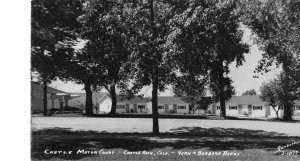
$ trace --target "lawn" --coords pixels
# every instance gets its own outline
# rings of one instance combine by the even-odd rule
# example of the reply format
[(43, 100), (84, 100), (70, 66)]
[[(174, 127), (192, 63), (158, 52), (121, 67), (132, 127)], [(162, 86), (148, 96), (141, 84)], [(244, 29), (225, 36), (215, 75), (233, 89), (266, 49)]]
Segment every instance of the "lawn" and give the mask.
[[(299, 123), (284, 123), (278, 122), (234, 120), (218, 120), (174, 119), (160, 119), (160, 131), (162, 133), (158, 136), (151, 135), (152, 125), (152, 120), (148, 118), (98, 118), (76, 117), (32, 117), (32, 160), (139, 160), (243, 160), (300, 160), (300, 155), (281, 155), (282, 151), (289, 152), (300, 152), (300, 132)], [(287, 145), (288, 144), (293, 144), (275, 155), (274, 154), (278, 147)], [(51, 153), (66, 153), (64, 154), (49, 154)]]

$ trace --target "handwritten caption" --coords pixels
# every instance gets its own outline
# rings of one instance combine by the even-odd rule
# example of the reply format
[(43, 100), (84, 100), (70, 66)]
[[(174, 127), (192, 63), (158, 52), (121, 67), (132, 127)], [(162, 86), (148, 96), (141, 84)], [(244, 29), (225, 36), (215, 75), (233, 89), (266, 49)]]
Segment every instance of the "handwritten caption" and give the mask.
[(54, 150), (46, 149), (44, 152), (44, 154), (49, 155), (113, 155), (117, 154), (128, 155), (150, 155), (154, 156), (159, 155), (167, 156), (170, 155), (189, 156), (195, 155), (200, 156), (238, 156), (241, 154), (237, 152), (225, 151), (185, 151), (181, 150), (177, 151), (145, 151), (147, 150), (139, 151), (133, 151), (125, 150), (121, 151), (105, 150), (104, 149), (98, 150), (84, 150), (86, 149), (70, 150), (67, 151), (63, 150)]
[(277, 149), (274, 154), (287, 155), (296, 155), (300, 154), (299, 151), (300, 150), (291, 150), (286, 148), (288, 148), (298, 144), (300, 144), (300, 142), (297, 141), (289, 144), (284, 145), (286, 146), (278, 146)]

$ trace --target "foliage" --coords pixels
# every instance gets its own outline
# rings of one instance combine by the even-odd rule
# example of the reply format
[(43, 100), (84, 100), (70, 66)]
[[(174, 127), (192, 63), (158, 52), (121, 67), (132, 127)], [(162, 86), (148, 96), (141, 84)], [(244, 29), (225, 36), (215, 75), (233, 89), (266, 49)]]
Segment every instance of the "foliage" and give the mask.
[(58, 76), (58, 66), (61, 58), (62, 50), (70, 50), (72, 43), (76, 38), (76, 34), (80, 28), (80, 24), (75, 20), (80, 14), (81, 4), (81, 0), (70, 1), (52, 0), (54, 1), (40, 0), (32, 0), (32, 17), (31, 22), (32, 30), (31, 34), (32, 66), (32, 70), (37, 72), (49, 83)]
[(130, 55), (128, 48), (129, 38), (128, 40), (129, 29), (126, 22), (126, 4), (122, 1), (96, 1), (90, 0), (85, 2), (84, 7), (84, 14), (80, 17), (80, 21), (83, 25), (81, 37), (83, 39), (87, 42), (87, 50), (90, 51), (91, 55), (94, 59), (93, 61), (95, 68), (102, 68), (96, 72), (96, 77), (94, 89), (98, 89), (104, 87), (112, 96), (112, 109), (111, 114), (115, 114), (116, 104), (116, 86), (123, 90), (128, 88), (128, 81), (131, 63), (129, 63)]
[[(277, 119), (279, 116), (278, 117), (279, 106), (281, 106), (279, 97), (280, 93), (282, 93), (279, 81), (275, 79), (276, 80), (271, 80), (268, 82), (267, 83), (265, 82), (260, 86), (260, 90), (261, 94), (260, 97), (265, 103), (266, 101), (266, 105), (271, 106), (276, 113)], [(277, 109), (275, 108), (278, 107)]]
[[(239, 5), (244, 16), (242, 20), (255, 34), (256, 42), (264, 52), (259, 65), (256, 69), (256, 73), (264, 73), (270, 71), (269, 67), (274, 63), (278, 66), (282, 66), (283, 72), (280, 76), (282, 80), (284, 100), (284, 120), (291, 120), (291, 104), (293, 97), (290, 97), (300, 88), (299, 77), (300, 73), (299, 56), (300, 47), (299, 43), (300, 33), (300, 1), (284, 0), (274, 0), (258, 1), (260, 0), (249, 1), (245, 0)], [(291, 83), (295, 86), (291, 86), (290, 82), (298, 82), (296, 83)]]
[(257, 95), (256, 91), (254, 90), (256, 89), (250, 89), (242, 93), (242, 95)]
[(182, 97), (183, 100), (193, 106), (192, 107), (192, 108), (196, 108), (202, 104), (203, 103), (205, 103), (202, 100), (206, 93), (205, 84), (202, 83), (207, 81), (201, 81), (192, 77), (186, 76), (182, 76), (178, 78), (177, 79), (176, 83), (173, 87), (173, 92), (176, 97)]
[(294, 100), (296, 100), (299, 98), (300, 92), (299, 90), (291, 90), (296, 93), (290, 93), (292, 94), (288, 96), (291, 98), (286, 98), (286, 94), (285, 92), (287, 85), (285, 84), (289, 84), (289, 86), (294, 86), (296, 82), (285, 82), (284, 77), (285, 79), (284, 72), (281, 72), (277, 77), (277, 78), (266, 83), (265, 82), (261, 85), (260, 89), (261, 93), (261, 96), (260, 96), (264, 102), (266, 102), (268, 106), (272, 106), (272, 107), (275, 111), (278, 119), (278, 108), (276, 109), (275, 107), (281, 107), (285, 105), (285, 101), (288, 99), (292, 101), (289, 103), (293, 104)]
[(229, 72), (229, 64), (236, 61), (236, 66), (240, 66), (244, 60), (244, 56), (243, 54), (248, 52), (248, 45), (242, 42), (242, 36), (243, 32), (239, 29), (239, 19), (240, 15), (236, 12), (237, 8), (235, 1), (195, 1), (188, 1), (182, 9), (183, 11), (176, 15), (171, 23), (173, 31), (169, 37), (171, 45), (172, 43), (176, 44), (171, 46), (174, 51), (173, 55), (179, 71), (183, 73), (189, 73), (198, 77), (203, 77), (210, 76), (209, 85), (212, 92), (222, 103), (221, 108), (223, 112), (221, 115), (225, 117), (225, 100), (228, 100), (235, 92), (232, 86), (232, 79), (226, 76)]
[(166, 2), (153, 2), (153, 20), (151, 17), (151, 14), (149, 6), (152, 2), (149, 1), (147, 2), (136, 3), (136, 7), (132, 4), (131, 12), (129, 13), (132, 18), (130, 24), (132, 29), (131, 33), (133, 42), (131, 48), (133, 52), (133, 60), (135, 64), (134, 69), (134, 88), (140, 89), (145, 85), (151, 85), (154, 80), (157, 79), (158, 87), (159, 91), (165, 91), (165, 85), (170, 83), (170, 79), (174, 74), (172, 66), (172, 62), (170, 60), (170, 56), (167, 51), (166, 44), (167, 39), (166, 39), (169, 32), (169, 28), (167, 23), (171, 17), (172, 12), (170, 5)]
[(260, 90), (261, 94), (260, 96), (263, 101), (267, 103), (268, 106), (270, 106), (274, 107), (279, 106), (280, 102), (279, 97), (280, 93), (282, 93), (282, 89), (281, 89), (279, 80), (277, 79), (273, 79), (275, 80), (270, 80), (269, 82), (265, 82), (260, 86)]
[(32, 0), (32, 12), (31, 25), (32, 29), (31, 36), (31, 58), (32, 64), (31, 68), (32, 72), (38, 72), (38, 81), (43, 82), (44, 90), (44, 115), (47, 115), (46, 110), (47, 112), (47, 85), (58, 76), (61, 55), (63, 50), (59, 50), (60, 46), (62, 45), (64, 49), (70, 48), (72, 42), (76, 36), (76, 31), (78, 30), (79, 24), (76, 20), (77, 17), (80, 12), (80, 8), (81, 4), (79, 0), (72, 1), (65, 1), (55, 0), (51, 1), (43, 0)]

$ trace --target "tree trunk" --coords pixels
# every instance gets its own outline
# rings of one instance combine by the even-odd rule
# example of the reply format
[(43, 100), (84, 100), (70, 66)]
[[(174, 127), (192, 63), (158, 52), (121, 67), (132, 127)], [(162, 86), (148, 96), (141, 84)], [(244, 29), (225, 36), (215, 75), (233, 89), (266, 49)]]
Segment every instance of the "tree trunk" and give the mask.
[(278, 110), (274, 112), (276, 112), (276, 116), (278, 120), (279, 119), (279, 115)]
[(192, 110), (192, 114), (196, 113), (195, 112), (195, 103), (194, 103), (190, 106), (192, 106), (191, 109)]
[(279, 119), (279, 106), (277, 110), (276, 109), (276, 108), (272, 106), (272, 107), (276, 114), (277, 119)]
[(290, 101), (286, 100), (284, 100), (283, 105), (284, 105), (284, 109), (283, 120), (287, 121), (291, 121), (292, 119), (292, 103)]
[(219, 87), (220, 93), (219, 93), (220, 109), (220, 117), (226, 118), (226, 107), (225, 100), (224, 85), (223, 81), (224, 79), (223, 80), (224, 75), (223, 77), (224, 72), (223, 67), (223, 61), (220, 61), (219, 68), (219, 72), (218, 70), (219, 76), (218, 75), (219, 79)]
[(292, 87), (289, 85), (290, 81), (291, 81), (289, 77), (292, 72), (289, 68), (288, 65), (289, 65), (289, 61), (283, 63), (283, 73), (284, 71), (282, 83), (283, 89), (283, 103), (284, 109), (283, 120), (288, 121), (292, 120), (292, 110), (293, 104), (292, 102), (294, 101), (293, 98), (291, 98), (292, 95), (290, 93), (293, 87)]
[(153, 82), (152, 98), (152, 107), (153, 123), (153, 134), (157, 135), (158, 133), (159, 135), (159, 128), (158, 115), (158, 111), (157, 107), (158, 103), (157, 104), (158, 99), (157, 101), (158, 95), (158, 85), (157, 78), (155, 78), (155, 80)]
[(115, 84), (114, 84), (110, 86), (110, 92), (112, 100), (112, 104), (111, 108), (110, 115), (116, 115), (116, 109), (117, 103), (117, 99), (115, 87)]
[(91, 84), (87, 83), (85, 83), (86, 100), (85, 107), (85, 112), (86, 116), (93, 116), (93, 106), (92, 97)]
[(45, 77), (43, 77), (43, 104), (44, 108), (43, 115), (46, 116), (47, 116), (48, 112), (47, 114), (47, 81)]
[[(158, 115), (158, 111), (157, 107), (158, 103), (157, 104), (158, 86), (158, 68), (157, 64), (154, 64), (153, 68), (152, 79), (153, 90), (152, 91), (152, 106), (153, 124), (153, 134), (157, 135), (158, 133), (159, 135), (159, 128)], [(149, 0), (150, 19), (151, 26), (152, 30), (152, 37), (153, 45), (157, 37), (157, 34), (155, 26), (154, 7), (154, 2), (153, 0)], [(152, 49), (154, 54), (158, 54), (154, 45)], [(154, 55), (154, 59), (157, 60), (157, 55)]]

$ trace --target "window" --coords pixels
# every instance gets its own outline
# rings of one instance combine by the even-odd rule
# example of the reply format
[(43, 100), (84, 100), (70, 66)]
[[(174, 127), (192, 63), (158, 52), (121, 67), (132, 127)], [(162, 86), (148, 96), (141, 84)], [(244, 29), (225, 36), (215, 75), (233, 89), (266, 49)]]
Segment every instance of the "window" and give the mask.
[(158, 109), (164, 109), (164, 106), (158, 106)]
[(220, 106), (217, 106), (217, 110), (220, 110)]
[(229, 106), (229, 110), (237, 110), (237, 106)]
[(262, 106), (253, 106), (253, 110), (262, 110)]
[(145, 105), (138, 105), (138, 109), (145, 109)]
[(284, 110), (283, 107), (284, 106), (281, 106), (277, 108), (280, 110)]
[(125, 105), (117, 105), (117, 109), (125, 109)]
[(294, 106), (294, 110), (300, 110), (300, 106)]
[(178, 109), (186, 109), (186, 106), (178, 106)]

